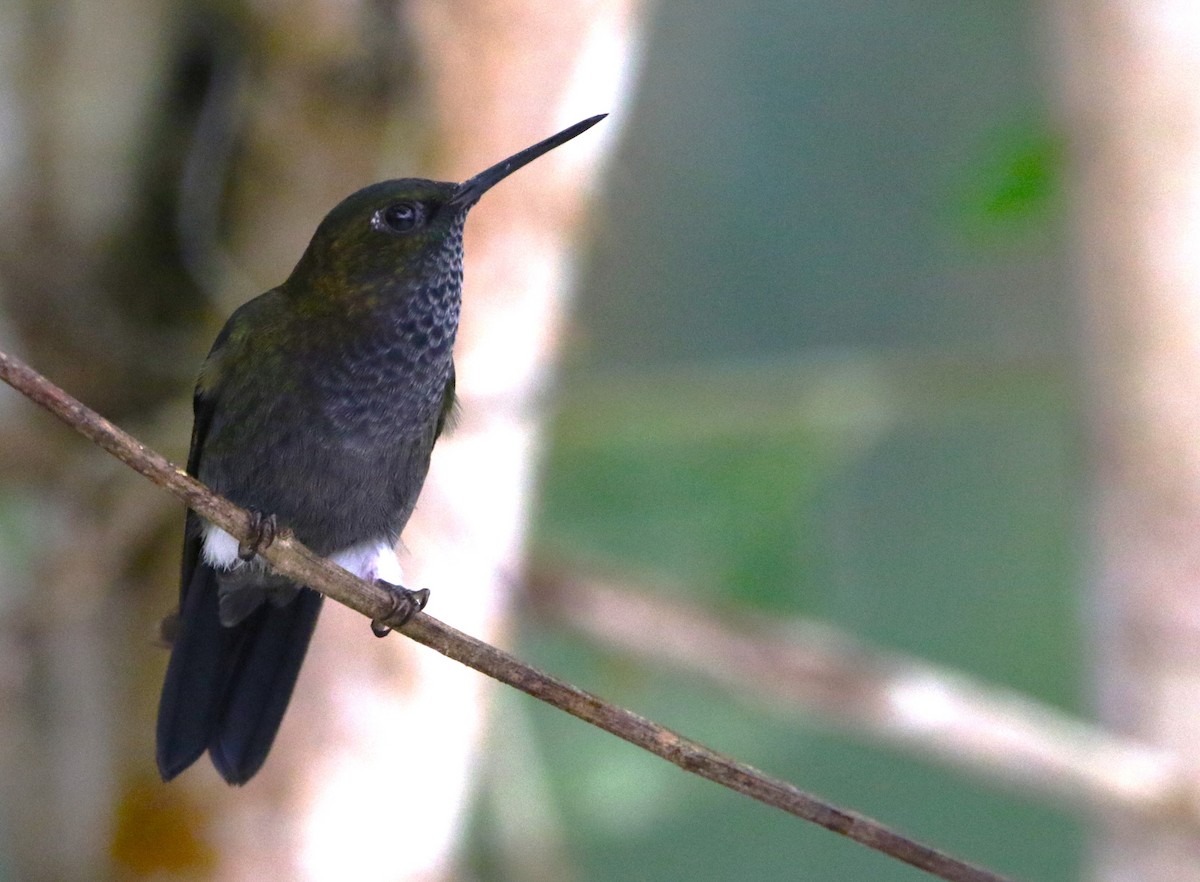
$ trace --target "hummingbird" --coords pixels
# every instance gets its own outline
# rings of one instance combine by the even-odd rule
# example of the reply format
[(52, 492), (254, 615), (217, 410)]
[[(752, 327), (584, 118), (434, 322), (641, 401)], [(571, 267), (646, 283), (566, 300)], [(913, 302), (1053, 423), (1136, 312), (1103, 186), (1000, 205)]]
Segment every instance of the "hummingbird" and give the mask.
[(237, 308), (220, 331), (200, 372), (193, 399), (194, 421), (186, 472), (252, 513), (254, 541), (244, 543), (189, 511), (186, 516), (178, 614), (157, 719), (157, 765), (163, 781), (170, 781), (206, 752), (229, 785), (244, 784), (262, 768), (281, 724), (321, 609), (322, 594), (278, 575), (259, 554), (279, 527), (290, 529), (298, 540), (362, 578), (383, 584), (398, 595), (409, 614), (424, 605), (429, 593), (406, 591), (394, 549), (425, 481), (433, 448), (455, 409), (454, 347), (462, 295), (464, 224), (469, 211), (491, 186), (604, 119), (604, 114), (585, 119), (459, 183), (410, 178), (378, 182), (348, 196), (323, 219), (287, 281)]

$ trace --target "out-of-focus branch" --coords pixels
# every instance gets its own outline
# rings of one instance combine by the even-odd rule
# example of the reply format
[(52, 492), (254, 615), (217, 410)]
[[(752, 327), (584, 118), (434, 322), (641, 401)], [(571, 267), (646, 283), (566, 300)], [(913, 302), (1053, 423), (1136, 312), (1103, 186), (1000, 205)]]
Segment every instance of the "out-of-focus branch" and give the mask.
[[(1200, 652), (1200, 443), (1200, 262), (1195, 258), (1200, 229), (1200, 18), (1193, 0), (1057, 0), (1045, 4), (1048, 59), (1055, 75), (1057, 125), (1065, 139), (1063, 188), (1068, 197), (1079, 327), (1078, 349), (1086, 393), (1089, 470), (1087, 621), (1091, 631), (1092, 679), (1100, 716), (1116, 728), (1184, 757), (1188, 782), (1200, 788)], [(1097, 818), (1088, 878), (1100, 882), (1200, 882), (1199, 836), (1169, 823), (1148, 824), (1119, 814)]]
[(741, 697), (789, 714), (816, 714), (858, 733), (864, 733), (975, 772), (1015, 782), (1021, 787), (1092, 807), (1099, 805), (1141, 817), (1172, 821), (1200, 829), (1200, 799), (1179, 758), (1168, 751), (1114, 735), (1023, 696), (908, 657), (869, 646), (833, 628), (810, 621), (781, 622), (744, 615), (715, 614), (690, 605), (619, 587), (604, 579), (575, 576), (544, 568), (531, 572), (531, 596), (536, 608), (603, 645), (697, 674)]
[[(724, 756), (659, 725), (524, 664), (508, 654), (456, 630), (421, 612), (404, 625), (391, 621), (409, 637), (461, 663), (550, 704), (696, 774), (833, 831), (950, 882), (1003, 882), (1003, 877), (961, 861), (912, 840), (871, 819), (831, 805), (743, 763)], [(186, 473), (64, 392), (18, 359), (0, 351), (0, 378), (141, 474), (173, 493), (201, 516), (240, 539), (249, 539), (254, 531), (247, 512), (213, 493)], [(316, 555), (285, 530), (261, 553), (277, 571), (375, 620), (387, 621), (395, 610), (390, 594), (383, 588), (361, 580)]]

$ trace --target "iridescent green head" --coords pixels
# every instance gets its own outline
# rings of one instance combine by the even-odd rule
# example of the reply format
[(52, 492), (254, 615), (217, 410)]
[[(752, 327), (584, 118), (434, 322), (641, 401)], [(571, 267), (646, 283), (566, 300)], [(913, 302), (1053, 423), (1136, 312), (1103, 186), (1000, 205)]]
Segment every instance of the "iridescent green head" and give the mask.
[(462, 232), (467, 212), (489, 188), (531, 161), (587, 130), (605, 117), (599, 115), (580, 122), (508, 158), (460, 184), (412, 178), (385, 181), (368, 186), (345, 199), (324, 218), (284, 288), (333, 295), (389, 287), (398, 283), (420, 286), (431, 279), (461, 271)]

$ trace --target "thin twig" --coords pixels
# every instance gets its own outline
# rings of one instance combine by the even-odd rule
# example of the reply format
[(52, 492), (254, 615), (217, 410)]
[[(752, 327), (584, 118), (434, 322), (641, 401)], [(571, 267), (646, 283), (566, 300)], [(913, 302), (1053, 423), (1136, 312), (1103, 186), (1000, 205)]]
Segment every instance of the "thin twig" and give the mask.
[[(550, 704), (700, 776), (833, 831), (950, 882), (1007, 882), (1002, 876), (954, 858), (896, 832), (869, 818), (831, 805), (786, 782), (774, 778), (527, 665), (504, 652), (452, 628), (422, 612), (397, 629), (409, 637), (476, 670)], [(240, 539), (249, 539), (252, 529), (248, 512), (215, 495), (186, 473), (64, 392), (18, 359), (0, 351), (0, 378), (141, 474), (173, 493), (199, 515)], [(373, 619), (386, 620), (393, 610), (391, 595), (382, 588), (359, 579), (310, 551), (285, 530), (261, 553), (277, 571)]]
[(873, 646), (823, 623), (712, 612), (695, 604), (669, 599), (670, 592), (641, 590), (598, 576), (580, 575), (580, 568), (534, 567), (527, 582), (534, 608), (604, 646), (695, 674), (776, 714), (822, 719), (964, 768), (1021, 784), (1022, 792), (1042, 792), (1091, 808), (1102, 806), (1150, 820), (1168, 820), (1200, 830), (1200, 798), (1180, 757), (1168, 750), (1120, 736), (1027, 697), (920, 660)]

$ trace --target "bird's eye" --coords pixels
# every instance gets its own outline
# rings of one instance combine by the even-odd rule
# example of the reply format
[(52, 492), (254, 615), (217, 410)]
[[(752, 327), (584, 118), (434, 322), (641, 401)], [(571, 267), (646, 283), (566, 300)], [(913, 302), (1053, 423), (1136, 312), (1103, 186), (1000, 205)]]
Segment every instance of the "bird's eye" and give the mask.
[(406, 233), (411, 231), (422, 223), (424, 219), (424, 209), (421, 203), (412, 201), (401, 201), (390, 205), (378, 211), (373, 219), (373, 226), (377, 229), (382, 229), (394, 233)]

